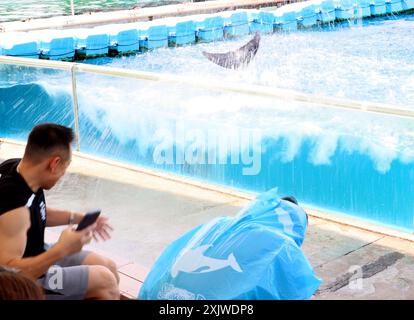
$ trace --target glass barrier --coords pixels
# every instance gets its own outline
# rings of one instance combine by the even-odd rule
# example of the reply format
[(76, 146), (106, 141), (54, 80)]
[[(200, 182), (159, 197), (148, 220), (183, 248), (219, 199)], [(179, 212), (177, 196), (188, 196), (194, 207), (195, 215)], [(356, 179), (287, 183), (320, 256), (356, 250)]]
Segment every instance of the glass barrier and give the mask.
[(325, 107), (307, 103), (202, 89), (188, 85), (130, 79), (77, 72), (81, 151), (102, 157), (150, 168), (236, 189), (260, 192), (277, 186), (281, 195), (292, 195), (309, 207), (336, 214), (351, 216), (404, 231), (413, 232), (414, 194), (414, 133), (413, 118)]
[(37, 124), (47, 122), (54, 122), (74, 128), (73, 104), (72, 95), (71, 74), (67, 71), (56, 70), (41, 68), (0, 64), (0, 136), (4, 138), (10, 138), (18, 140), (26, 141), (29, 131)]
[[(259, 192), (278, 186), (281, 195), (293, 195), (306, 206), (330, 213), (355, 217), (408, 232), (413, 232), (414, 194), (414, 118), (336, 108), (272, 97), (232, 92), (220, 89), (207, 89), (175, 79), (169, 82), (137, 79), (86, 72), (75, 72), (78, 108), (73, 105), (71, 72), (50, 69), (0, 64), (0, 137), (25, 141), (32, 126), (44, 122), (53, 122), (69, 126), (77, 130), (81, 152), (236, 189)], [(69, 70), (73, 64), (58, 64)], [(75, 125), (75, 113), (78, 113), (79, 124)], [(29, 59), (27, 63), (35, 63)]]

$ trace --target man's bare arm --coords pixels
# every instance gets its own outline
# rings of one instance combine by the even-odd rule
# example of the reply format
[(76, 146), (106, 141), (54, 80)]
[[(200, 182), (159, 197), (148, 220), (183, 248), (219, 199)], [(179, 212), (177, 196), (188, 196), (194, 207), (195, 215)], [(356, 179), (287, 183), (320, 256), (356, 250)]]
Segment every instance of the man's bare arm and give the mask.
[(45, 252), (37, 256), (33, 257), (26, 258), (16, 257), (11, 257), (6, 261), (5, 265), (11, 267), (15, 268), (19, 270), (23, 273), (35, 279), (36, 279), (45, 274), (48, 269), (58, 261), (64, 257), (65, 253), (56, 246), (54, 246)]
[(22, 258), (26, 247), (27, 237), (27, 231), (30, 226), (30, 213), (27, 207), (22, 207), (8, 212), (0, 216), (0, 264), (18, 269), (24, 273), (36, 279), (45, 273), (52, 265), (65, 256), (78, 252), (82, 249), (83, 245), (89, 242), (92, 236), (90, 227), (80, 232), (77, 232), (69, 228), (64, 231), (55, 245), (44, 253), (34, 257)]
[[(46, 225), (47, 227), (51, 227), (63, 225), (67, 225), (69, 222), (71, 213), (72, 212), (53, 208), (46, 208), (47, 212)], [(101, 215), (97, 221), (95, 230), (93, 230), (93, 236), (96, 241), (98, 241), (98, 237), (105, 241), (111, 238), (110, 233), (113, 229), (108, 223), (108, 218)], [(74, 213), (74, 219), (73, 224), (79, 224), (82, 219), (85, 215), (82, 213)]]
[[(57, 209), (48, 207), (46, 210), (47, 211), (46, 220), (46, 226), (49, 227), (59, 226), (64, 225), (68, 225), (70, 220), (71, 212), (66, 210)], [(73, 223), (78, 224), (82, 219), (84, 215), (85, 214), (74, 212), (74, 219)]]

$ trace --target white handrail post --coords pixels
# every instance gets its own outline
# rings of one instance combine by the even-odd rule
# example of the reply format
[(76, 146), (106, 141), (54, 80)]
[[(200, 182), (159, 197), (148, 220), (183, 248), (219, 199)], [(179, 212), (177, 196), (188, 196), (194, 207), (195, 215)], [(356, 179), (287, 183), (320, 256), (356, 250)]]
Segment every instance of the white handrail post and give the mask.
[(77, 94), (76, 77), (76, 64), (73, 64), (71, 69), (72, 89), (73, 112), (74, 116), (75, 137), (76, 141), (76, 147), (77, 151), (80, 151), (80, 139), (79, 118), (78, 98)]
[(75, 0), (71, 0), (70, 5), (71, 3), (71, 13), (73, 17), (75, 14), (74, 1)]

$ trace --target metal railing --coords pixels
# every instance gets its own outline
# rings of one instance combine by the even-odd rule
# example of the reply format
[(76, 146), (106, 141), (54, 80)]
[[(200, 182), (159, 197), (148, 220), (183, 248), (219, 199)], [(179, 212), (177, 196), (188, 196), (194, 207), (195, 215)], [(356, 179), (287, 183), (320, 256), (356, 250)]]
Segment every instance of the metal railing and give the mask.
[(380, 114), (414, 119), (414, 110), (405, 109), (392, 105), (363, 101), (308, 94), (292, 90), (268, 87), (259, 85), (225, 82), (221, 81), (217, 82), (209, 80), (195, 79), (191, 77), (140, 71), (78, 63), (34, 59), (13, 57), (4, 56), (0, 56), (0, 64), (61, 70), (65, 70), (71, 73), (73, 110), (75, 122), (75, 127), (78, 152), (80, 148), (79, 120), (76, 72), (84, 72), (102, 75), (142, 80), (184, 85), (192, 87), (230, 93), (236, 93), (245, 95), (262, 97), (291, 102), (300, 102), (305, 103), (305, 106), (314, 105), (331, 109), (341, 109)]

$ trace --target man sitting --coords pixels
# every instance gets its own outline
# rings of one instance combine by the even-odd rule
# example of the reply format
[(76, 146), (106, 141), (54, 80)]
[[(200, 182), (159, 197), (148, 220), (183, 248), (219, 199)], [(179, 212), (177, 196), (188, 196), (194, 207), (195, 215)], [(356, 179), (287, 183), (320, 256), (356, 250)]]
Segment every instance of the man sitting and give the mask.
[(71, 161), (71, 144), (74, 138), (72, 129), (54, 124), (43, 124), (34, 127), (29, 136), (28, 142), (22, 159), (10, 159), (0, 164), (0, 265), (14, 268), (37, 280), (45, 290), (47, 299), (119, 299), (119, 278), (116, 266), (114, 262), (95, 253), (82, 250), (83, 246), (98, 236), (105, 240), (110, 238), (109, 233), (112, 229), (107, 222), (107, 218), (101, 216), (95, 224), (81, 231), (75, 231), (71, 225), (62, 232), (56, 244), (50, 247), (44, 245), (44, 227), (78, 224), (81, 220), (84, 214), (55, 209), (47, 207), (43, 190), (50, 190), (65, 173)]

